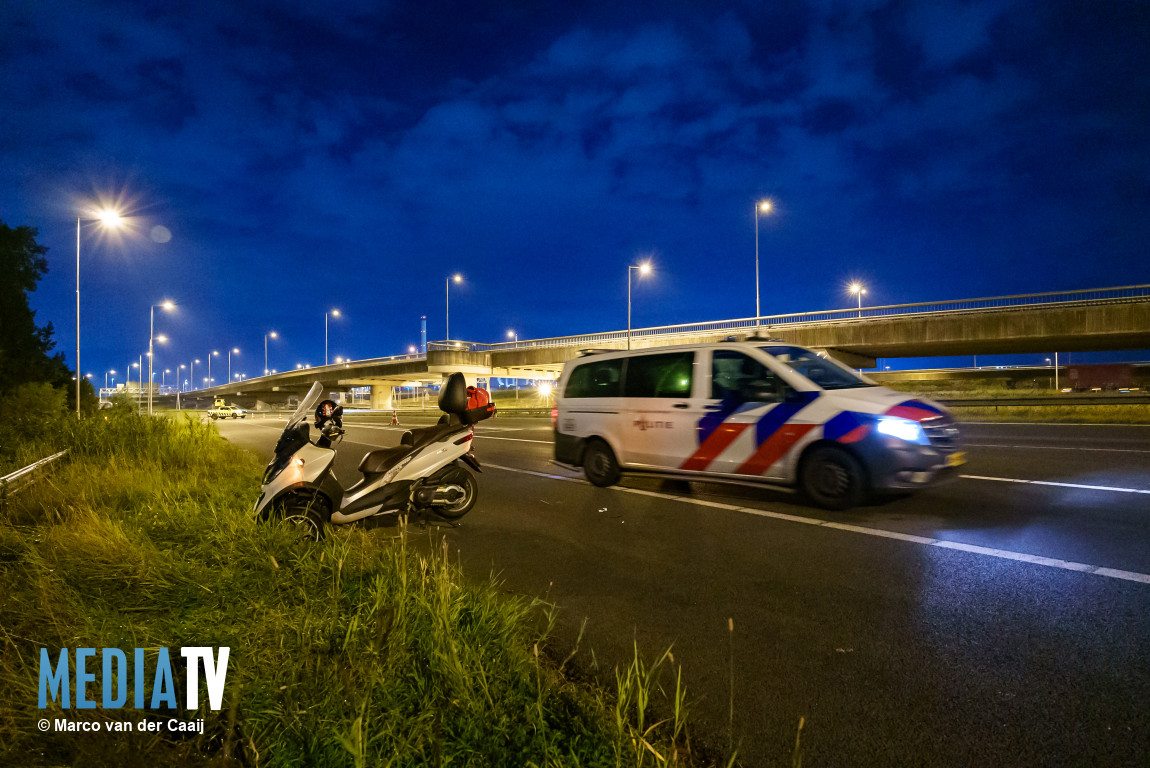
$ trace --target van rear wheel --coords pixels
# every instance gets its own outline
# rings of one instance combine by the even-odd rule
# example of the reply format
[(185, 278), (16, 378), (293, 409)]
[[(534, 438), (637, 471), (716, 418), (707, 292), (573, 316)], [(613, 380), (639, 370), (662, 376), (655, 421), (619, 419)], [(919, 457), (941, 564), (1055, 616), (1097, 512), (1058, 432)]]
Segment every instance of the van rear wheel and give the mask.
[(806, 497), (817, 506), (830, 510), (844, 510), (861, 503), (864, 495), (864, 475), (861, 465), (850, 453), (834, 446), (823, 446), (813, 450), (803, 461), (800, 473), (801, 488)]
[(588, 443), (585, 449), (583, 459), (583, 468), (587, 480), (598, 487), (607, 487), (617, 483), (621, 475), (618, 463), (611, 448), (602, 440), (594, 439)]

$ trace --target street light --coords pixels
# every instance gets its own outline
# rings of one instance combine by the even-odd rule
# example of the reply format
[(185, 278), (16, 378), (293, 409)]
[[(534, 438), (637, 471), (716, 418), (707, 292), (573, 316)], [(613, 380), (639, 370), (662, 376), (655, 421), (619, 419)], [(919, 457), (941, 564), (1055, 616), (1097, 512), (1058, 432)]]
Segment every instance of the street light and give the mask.
[(328, 365), (328, 318), (329, 314), (337, 318), (341, 316), (339, 309), (333, 309), (329, 312), (325, 312), (325, 366)]
[(760, 303), (759, 251), (759, 221), (760, 213), (765, 214), (769, 213), (772, 208), (772, 204), (770, 200), (760, 200), (755, 206), (755, 283), (756, 305), (755, 316), (756, 314), (756, 330), (759, 326), (759, 317), (761, 316)]
[(114, 374), (117, 372), (114, 370), (108, 370), (105, 374), (105, 389), (108, 389), (108, 378), (109, 374), (113, 374), (112, 383), (114, 386)]
[(647, 275), (651, 270), (651, 263), (648, 261), (636, 266), (629, 266), (627, 274), (628, 282), (627, 343), (627, 348), (631, 350), (631, 318), (632, 310), (631, 287), (631, 270), (638, 270), (641, 275)]
[(264, 374), (265, 376), (269, 373), (268, 364), (268, 347), (267, 343), (269, 336), (274, 339), (278, 338), (278, 334), (274, 330), (264, 334), (265, 362)]
[[(152, 389), (153, 367), (153, 355), (154, 317), (154, 309), (158, 306), (169, 311), (173, 309), (175, 305), (170, 300), (166, 300), (158, 304), (152, 304), (150, 307), (150, 323), (149, 346), (148, 350), (149, 364), (148, 413), (152, 415)], [(160, 337), (161, 342), (167, 339)]]
[(198, 359), (193, 359), (189, 367), (190, 370), (189, 375), (189, 391), (194, 390), (194, 364), (202, 362)]
[[(517, 333), (513, 330), (508, 330), (507, 334), (509, 338), (512, 338), (514, 342), (514, 347), (517, 348), (517, 341), (518, 343)], [(515, 379), (515, 392), (516, 400), (518, 400), (518, 394), (519, 390), (518, 381), (518, 376)]]
[(462, 276), (459, 274), (447, 277), (445, 282), (446, 306), (446, 330), (447, 340), (450, 341), (450, 325), (449, 290), (451, 282), (460, 283), (462, 282)]
[[(79, 371), (81, 363), (80, 358), (80, 261), (81, 227), (82, 217), (78, 216), (76, 227), (76, 363), (76, 413), (78, 420), (80, 416), (80, 396), (81, 388)], [(96, 212), (95, 217), (89, 216), (88, 220), (99, 220), (105, 228), (118, 228), (122, 223), (121, 215), (116, 211), (106, 208)]]
[(233, 348), (228, 351), (228, 380), (231, 381), (231, 357), (233, 353), (238, 355), (240, 351), (238, 348)]
[(208, 388), (211, 387), (214, 380), (211, 376), (211, 358), (214, 356), (219, 356), (220, 354), (217, 350), (213, 350), (207, 357), (208, 372), (208, 376), (206, 380)]
[(849, 286), (849, 292), (856, 295), (858, 298), (858, 315), (861, 319), (861, 297), (867, 293), (866, 288), (856, 281)]

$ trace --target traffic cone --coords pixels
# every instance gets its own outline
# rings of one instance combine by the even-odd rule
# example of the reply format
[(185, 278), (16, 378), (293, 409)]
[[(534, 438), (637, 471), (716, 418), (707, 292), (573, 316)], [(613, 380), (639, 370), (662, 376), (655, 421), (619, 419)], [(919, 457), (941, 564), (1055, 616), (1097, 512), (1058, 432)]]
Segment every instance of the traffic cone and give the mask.
[(399, 425), (399, 419), (398, 421), (397, 411), (393, 410), (392, 419), (391, 425), (395, 426)]

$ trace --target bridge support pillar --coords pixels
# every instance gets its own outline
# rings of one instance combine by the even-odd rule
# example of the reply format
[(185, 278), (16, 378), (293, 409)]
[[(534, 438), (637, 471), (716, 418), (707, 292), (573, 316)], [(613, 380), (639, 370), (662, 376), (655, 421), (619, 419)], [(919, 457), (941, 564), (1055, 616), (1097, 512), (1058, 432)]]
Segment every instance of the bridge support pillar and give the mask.
[(371, 408), (374, 410), (387, 410), (393, 408), (393, 386), (389, 383), (387, 384), (371, 384)]

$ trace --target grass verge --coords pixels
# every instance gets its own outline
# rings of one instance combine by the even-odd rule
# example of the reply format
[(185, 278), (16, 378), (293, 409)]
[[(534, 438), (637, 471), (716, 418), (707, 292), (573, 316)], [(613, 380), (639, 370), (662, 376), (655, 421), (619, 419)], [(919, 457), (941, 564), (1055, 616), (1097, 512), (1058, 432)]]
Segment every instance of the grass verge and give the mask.
[[(468, 583), (439, 541), (424, 546), (415, 533), (390, 539), (352, 527), (310, 546), (282, 526), (256, 525), (249, 512), (261, 469), (251, 456), (218, 438), (212, 426), (188, 420), (149, 419), (122, 412), (78, 423), (66, 437), (72, 461), (11, 503), (0, 519), (0, 676), (0, 765), (495, 766), (646, 766), (699, 764), (689, 751), (683, 694), (676, 678), (664, 696), (661, 679), (675, 669), (667, 654), (646, 665), (637, 651), (611, 696), (563, 673), (568, 657), (548, 644), (555, 610), (543, 602), (502, 594), (496, 582)], [(146, 691), (151, 694), (157, 649), (170, 648), (174, 667), (182, 668), (181, 646), (231, 647), (222, 710), (208, 710), (201, 676), (201, 710), (101, 709), (102, 668), (87, 688), (95, 709), (38, 709), (40, 648), (54, 661), (62, 648), (93, 648), (146, 649)], [(108, 722), (204, 718), (203, 734), (37, 732), (40, 718)], [(651, 723), (659, 699), (672, 714), (667, 721)], [(177, 699), (184, 705), (183, 683), (176, 679)]]

